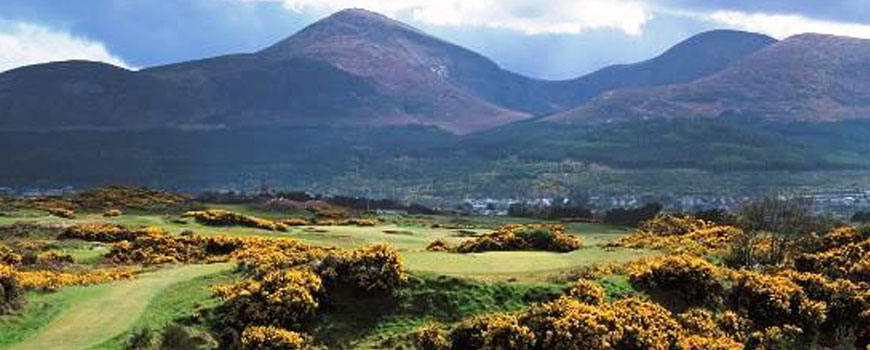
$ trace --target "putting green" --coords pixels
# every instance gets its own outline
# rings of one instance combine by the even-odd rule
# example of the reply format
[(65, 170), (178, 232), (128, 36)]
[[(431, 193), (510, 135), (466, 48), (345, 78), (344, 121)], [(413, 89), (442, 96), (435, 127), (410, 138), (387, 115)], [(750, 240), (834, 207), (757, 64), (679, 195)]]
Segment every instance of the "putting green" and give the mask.
[(511, 278), (526, 280), (544, 280), (554, 275), (565, 271), (599, 263), (626, 262), (655, 255), (653, 251), (631, 250), (627, 249), (607, 250), (594, 246), (567, 253), (524, 251), (492, 252), (464, 254), (420, 251), (411, 251), (403, 253), (409, 270), (461, 277), (504, 279)]
[(93, 292), (75, 302), (32, 336), (18, 343), (2, 348), (12, 350), (71, 350), (86, 349), (100, 344), (121, 334), (130, 328), (142, 314), (152, 299), (162, 291), (174, 284), (202, 276), (220, 272), (232, 268), (232, 264), (215, 264), (211, 265), (190, 265), (166, 269), (144, 274), (133, 280), (118, 282), (108, 285), (74, 288), (91, 288)]

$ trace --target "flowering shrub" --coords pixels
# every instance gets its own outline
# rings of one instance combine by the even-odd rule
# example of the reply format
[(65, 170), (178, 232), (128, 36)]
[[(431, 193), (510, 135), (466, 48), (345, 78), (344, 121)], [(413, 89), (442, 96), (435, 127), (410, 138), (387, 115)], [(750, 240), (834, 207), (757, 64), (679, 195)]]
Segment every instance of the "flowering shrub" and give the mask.
[(274, 327), (247, 327), (242, 334), (241, 341), (243, 350), (301, 350), (308, 349), (309, 345), (307, 341), (301, 334), (283, 329)]
[(368, 219), (354, 218), (342, 220), (340, 225), (352, 225), (364, 227), (371, 227), (379, 225), (380, 221), (376, 219)]
[(521, 325), (529, 328), (534, 335), (536, 349), (576, 350), (585, 349), (606, 349), (610, 350), (623, 349), (670, 349), (683, 334), (682, 327), (670, 316), (670, 312), (653, 303), (633, 298), (624, 299), (613, 303), (595, 306), (567, 298), (562, 298), (533, 308), (519, 318)]
[(809, 299), (801, 287), (789, 278), (781, 276), (774, 276), (753, 272), (741, 272), (736, 275), (734, 285), (731, 290), (731, 301), (736, 308), (744, 312), (758, 326), (796, 325), (813, 329), (825, 321), (827, 309), (826, 303)]
[(569, 296), (574, 299), (591, 305), (601, 305), (605, 300), (606, 294), (604, 289), (597, 283), (593, 281), (585, 279), (581, 279), (575, 282), (569, 293)]
[(520, 325), (520, 321), (516, 316), (508, 314), (496, 314), (488, 316), (475, 317), (457, 327), (451, 334), (451, 349), (481, 349), (504, 350), (520, 350), (531, 349), (534, 344), (535, 336), (528, 327)]
[(202, 211), (191, 211), (184, 214), (184, 217), (192, 217), (198, 222), (204, 225), (219, 226), (242, 226), (263, 229), (273, 231), (286, 231), (289, 227), (282, 223), (255, 217), (229, 211), (220, 209), (211, 209)]
[(731, 226), (719, 225), (687, 216), (671, 215), (661, 215), (642, 224), (636, 233), (620, 239), (607, 245), (611, 247), (617, 247), (639, 249), (649, 249), (698, 254), (718, 253), (727, 250), (738, 237), (740, 230)]
[(817, 251), (801, 254), (794, 259), (794, 265), (799, 271), (821, 273), (831, 278), (846, 278), (859, 281), (870, 282), (870, 239), (863, 239), (863, 234), (851, 229), (837, 229), (822, 238), (823, 248)]
[(394, 249), (383, 244), (364, 247), (353, 251), (338, 251), (328, 254), (315, 268), (318, 274), (331, 286), (338, 285), (354, 287), (366, 292), (391, 292), (408, 280), (404, 270), (404, 263), (402, 255)]
[(124, 279), (128, 279), (134, 277), (137, 271), (130, 268), (119, 268), (115, 269), (102, 269), (92, 270), (81, 273), (69, 273), (50, 271), (14, 271), (22, 287), (26, 289), (50, 291), (58, 290), (64, 287), (71, 286), (77, 286), (99, 284)]
[(494, 232), (472, 240), (465, 241), (457, 247), (456, 251), (463, 253), (494, 251), (529, 250), (537, 250), (563, 252), (573, 251), (582, 248), (581, 238), (564, 233), (564, 227), (557, 225), (507, 225), (501, 227)]
[(10, 266), (4, 264), (0, 264), (0, 315), (6, 315), (17, 307), (18, 307), (23, 297), (23, 291), (19, 277), (15, 270)]
[(728, 338), (741, 342), (745, 340), (748, 332), (751, 328), (751, 323), (743, 318), (735, 312), (728, 310), (716, 313), (706, 309), (696, 308), (692, 308), (676, 316), (678, 321), (687, 333), (705, 338), (709, 340), (720, 340), (724, 338)]
[[(825, 302), (827, 306), (827, 315), (821, 329), (831, 334), (844, 335), (862, 335), (870, 336), (870, 288), (869, 284), (842, 279), (831, 280), (819, 274), (790, 272), (785, 275), (799, 285), (810, 299)], [(860, 340), (864, 342), (870, 341), (869, 338)]]
[(743, 344), (727, 337), (715, 337), (693, 336), (692, 336), (681, 339), (677, 344), (677, 348), (680, 350), (742, 350), (745, 348)]
[(315, 314), (320, 305), (319, 298), (322, 292), (322, 282), (319, 276), (309, 271), (291, 270), (280, 270), (271, 273), (258, 280), (250, 279), (234, 284), (215, 288), (215, 295), (226, 302), (220, 306), (221, 321), (223, 329), (240, 331), (251, 325), (264, 325), (280, 327), (295, 330), (301, 329)]
[(801, 348), (798, 346), (799, 336), (804, 333), (800, 328), (789, 325), (781, 327), (777, 326), (767, 328), (750, 334), (745, 347), (750, 350), (769, 350), (790, 349)]
[(445, 252), (449, 252), (453, 249), (449, 243), (446, 240), (442, 239), (436, 239), (436, 240), (430, 243), (426, 248), (427, 251)]
[(287, 226), (305, 226), (309, 224), (306, 220), (297, 218), (291, 218), (293, 219), (288, 219), (280, 220), (279, 223), (280, 223)]
[(12, 266), (22, 264), (22, 256), (16, 253), (11, 249), (4, 245), (0, 244), (0, 264), (8, 265)]
[(50, 215), (55, 216), (61, 218), (70, 219), (74, 219), (75, 217), (75, 211), (71, 210), (72, 209), (60, 208), (49, 208), (48, 211)]
[(190, 202), (191, 198), (182, 195), (139, 187), (113, 186), (109, 186), (92, 189), (78, 194), (73, 201), (80, 207), (95, 209), (118, 208), (126, 208), (144, 210), (177, 206)]
[(70, 226), (59, 238), (62, 239), (78, 239), (87, 241), (111, 243), (123, 241), (129, 241), (134, 240), (139, 236), (151, 234), (164, 234), (164, 230), (157, 228), (152, 228), (140, 231), (132, 231), (125, 228), (123, 226), (103, 223), (89, 223)]
[(103, 257), (106, 261), (117, 264), (138, 263), (153, 265), (171, 263), (207, 262), (228, 261), (233, 254), (249, 247), (265, 244), (267, 240), (260, 238), (238, 238), (223, 236), (174, 236), (157, 232), (149, 234), (140, 235), (134, 241), (123, 241), (114, 245), (112, 250)]
[(443, 330), (434, 324), (417, 329), (416, 331), (412, 336), (412, 342), (416, 350), (450, 350), (450, 344)]
[(47, 197), (40, 197), (38, 198), (28, 198), (24, 199), (14, 198), (0, 198), (0, 208), (19, 209), (34, 209), (47, 211), (54, 208), (64, 209), (74, 211), (75, 209), (75, 204), (71, 202), (62, 199)]
[(35, 263), (44, 265), (63, 264), (70, 264), (74, 263), (74, 258), (71, 254), (61, 253), (54, 251), (47, 251), (35, 255)]
[(723, 296), (724, 288), (720, 280), (719, 268), (700, 258), (685, 254), (680, 254), (647, 260), (643, 262), (630, 265), (629, 274), (632, 283), (641, 288), (649, 290), (664, 290), (679, 293), (677, 297), (692, 301), (707, 302), (715, 301)]

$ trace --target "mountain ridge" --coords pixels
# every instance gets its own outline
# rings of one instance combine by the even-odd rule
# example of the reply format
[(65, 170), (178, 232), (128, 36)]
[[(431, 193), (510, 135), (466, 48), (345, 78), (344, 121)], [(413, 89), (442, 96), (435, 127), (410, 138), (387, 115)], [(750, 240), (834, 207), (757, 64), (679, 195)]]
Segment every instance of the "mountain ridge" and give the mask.
[(763, 49), (739, 61), (722, 71), (692, 82), (648, 89), (632, 89), (616, 90), (600, 96), (586, 105), (548, 117), (545, 121), (569, 123), (601, 123), (661, 118), (723, 118), (733, 116), (753, 117), (775, 122), (827, 122), (870, 117), (870, 68), (870, 40), (819, 34), (801, 34), (786, 39)]
[[(768, 39), (758, 34), (730, 31), (736, 44), (720, 51), (690, 50), (673, 58), (667, 50), (662, 56), (633, 65), (616, 66), (594, 73), (593, 77), (607, 76), (602, 85), (583, 78), (566, 81), (548, 81), (531, 78), (505, 70), (492, 60), (478, 53), (427, 34), (409, 25), (366, 10), (352, 9), (338, 12), (305, 28), (293, 35), (257, 52), (227, 55), (148, 68), (139, 71), (119, 70), (103, 63), (102, 74), (91, 76), (51, 73), (71, 65), (61, 62), (35, 66), (24, 70), (27, 79), (15, 79), (22, 71), (16, 70), (0, 73), (0, 130), (42, 130), (80, 128), (122, 129), (194, 125), (217, 127), (257, 126), (377, 126), (422, 125), (434, 126), (458, 134), (475, 132), (569, 109), (608, 89), (626, 86), (647, 86), (696, 79), (770, 43)], [(672, 62), (676, 65), (702, 67), (678, 77), (656, 78), (649, 72), (660, 68), (648, 62)], [(701, 46), (713, 34), (699, 34), (675, 46)], [(86, 88), (103, 94), (81, 94)]]

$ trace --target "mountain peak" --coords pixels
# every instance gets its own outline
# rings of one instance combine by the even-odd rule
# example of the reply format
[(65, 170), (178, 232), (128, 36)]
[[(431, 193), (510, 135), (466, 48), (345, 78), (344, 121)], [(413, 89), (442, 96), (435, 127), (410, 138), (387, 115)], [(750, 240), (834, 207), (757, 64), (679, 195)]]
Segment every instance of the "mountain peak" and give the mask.
[(292, 36), (277, 43), (263, 50), (262, 53), (269, 55), (290, 56), (296, 55), (301, 47), (321, 44), (325, 41), (335, 43), (362, 38), (373, 41), (382, 41), (399, 34), (412, 33), (416, 35), (427, 36), (426, 34), (411, 26), (376, 12), (358, 8), (352, 8), (337, 12), (308, 26)]

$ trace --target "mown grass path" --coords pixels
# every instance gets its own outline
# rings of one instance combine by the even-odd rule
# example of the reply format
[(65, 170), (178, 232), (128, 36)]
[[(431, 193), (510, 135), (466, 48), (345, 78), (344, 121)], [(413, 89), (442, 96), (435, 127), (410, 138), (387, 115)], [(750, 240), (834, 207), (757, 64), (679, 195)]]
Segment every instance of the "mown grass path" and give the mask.
[(134, 280), (113, 283), (107, 288), (95, 288), (93, 294), (71, 305), (31, 337), (19, 343), (10, 345), (3, 349), (26, 350), (75, 350), (93, 347), (121, 334), (130, 328), (144, 312), (150, 301), (162, 291), (174, 284), (232, 268), (230, 264), (214, 264), (212, 265), (191, 265), (167, 269), (145, 274)]

